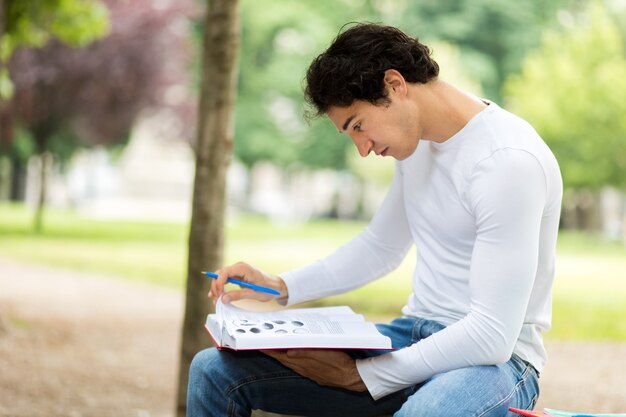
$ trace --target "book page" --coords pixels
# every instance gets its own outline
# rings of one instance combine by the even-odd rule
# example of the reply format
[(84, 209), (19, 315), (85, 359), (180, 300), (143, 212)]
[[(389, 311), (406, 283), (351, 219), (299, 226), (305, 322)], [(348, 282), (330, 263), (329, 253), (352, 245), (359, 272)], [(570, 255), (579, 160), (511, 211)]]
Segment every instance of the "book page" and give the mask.
[(356, 314), (347, 307), (333, 307), (313, 309), (297, 309), (268, 312), (252, 312), (242, 309), (231, 304), (225, 304), (218, 300), (216, 312), (221, 319), (223, 327), (233, 336), (242, 335), (249, 335), (265, 333), (302, 335), (307, 334), (345, 334), (342, 323), (347, 322), (365, 322), (363, 316)]
[(207, 319), (207, 328), (218, 345), (224, 348), (241, 349), (309, 348), (391, 349), (391, 342), (389, 338), (381, 334), (373, 323), (367, 322), (363, 316), (355, 313), (348, 306), (293, 309), (265, 312), (249, 311), (229, 303), (225, 304), (218, 300), (216, 307), (216, 314), (210, 314)]

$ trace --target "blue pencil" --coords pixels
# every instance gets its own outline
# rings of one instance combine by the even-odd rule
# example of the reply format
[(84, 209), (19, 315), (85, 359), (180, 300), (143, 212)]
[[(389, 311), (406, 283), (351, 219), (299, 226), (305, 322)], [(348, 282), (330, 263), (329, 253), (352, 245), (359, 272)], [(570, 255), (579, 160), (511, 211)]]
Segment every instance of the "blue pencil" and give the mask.
[[(260, 286), (236, 279), (228, 277), (227, 282), (251, 289), (261, 292), (267, 293), (278, 296), (282, 294), (278, 291), (271, 288)], [(207, 277), (217, 279), (218, 275), (214, 273), (210, 272), (203, 271), (202, 273)]]

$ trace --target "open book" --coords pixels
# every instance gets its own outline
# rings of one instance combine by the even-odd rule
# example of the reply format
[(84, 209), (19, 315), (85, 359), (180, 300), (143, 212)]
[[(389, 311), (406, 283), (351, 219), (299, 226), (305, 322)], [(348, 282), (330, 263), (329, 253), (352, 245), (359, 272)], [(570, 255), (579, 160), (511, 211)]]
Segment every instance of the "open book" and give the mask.
[(293, 309), (267, 312), (248, 311), (229, 303), (225, 304), (218, 300), (215, 314), (208, 314), (205, 326), (217, 347), (238, 350), (306, 348), (359, 349), (392, 349), (391, 340), (378, 332), (374, 324), (366, 321), (362, 315), (354, 313), (348, 306)]

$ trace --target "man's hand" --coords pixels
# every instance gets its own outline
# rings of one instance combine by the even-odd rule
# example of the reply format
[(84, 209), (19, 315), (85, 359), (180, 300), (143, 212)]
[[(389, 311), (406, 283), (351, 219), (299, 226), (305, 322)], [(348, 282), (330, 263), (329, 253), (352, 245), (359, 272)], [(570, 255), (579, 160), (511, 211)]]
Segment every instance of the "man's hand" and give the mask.
[[(288, 292), (286, 284), (280, 277), (267, 274), (244, 262), (239, 262), (234, 265), (223, 267), (216, 271), (218, 278), (212, 281), (209, 297), (213, 298), (214, 305), (219, 297), (223, 294), (222, 301), (226, 303), (242, 299), (252, 299), (262, 301), (268, 301), (275, 299), (280, 302), (286, 301), (288, 297)], [(254, 284), (275, 289), (281, 293), (280, 297), (246, 288), (242, 288), (237, 290), (232, 290), (227, 293), (223, 292), (228, 277), (231, 277)]]
[(263, 350), (262, 352), (272, 357), (302, 376), (310, 379), (321, 385), (343, 388), (354, 391), (363, 392), (367, 389), (358, 372), (356, 365), (356, 361), (343, 351), (333, 350), (309, 349), (292, 349), (290, 350)]

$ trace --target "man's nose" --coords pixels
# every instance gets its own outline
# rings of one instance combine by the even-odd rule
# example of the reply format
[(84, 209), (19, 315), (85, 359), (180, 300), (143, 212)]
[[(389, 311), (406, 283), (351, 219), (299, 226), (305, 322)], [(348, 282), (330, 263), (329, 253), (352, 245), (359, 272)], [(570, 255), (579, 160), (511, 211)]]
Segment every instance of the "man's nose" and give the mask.
[(374, 142), (369, 139), (365, 137), (361, 136), (354, 135), (352, 138), (353, 142), (357, 148), (358, 151), (361, 157), (367, 157), (374, 147)]

